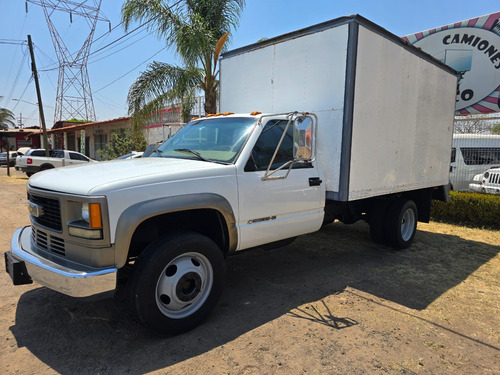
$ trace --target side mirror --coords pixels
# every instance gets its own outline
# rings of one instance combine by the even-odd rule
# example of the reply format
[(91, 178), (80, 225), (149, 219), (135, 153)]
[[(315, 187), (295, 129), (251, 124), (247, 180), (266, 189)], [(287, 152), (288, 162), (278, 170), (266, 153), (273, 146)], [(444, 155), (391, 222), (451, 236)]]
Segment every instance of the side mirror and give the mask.
[(309, 116), (299, 116), (294, 119), (293, 124), (294, 146), (293, 152), (294, 160), (298, 162), (310, 162), (313, 156), (314, 140), (313, 141), (314, 133), (314, 123), (313, 119)]

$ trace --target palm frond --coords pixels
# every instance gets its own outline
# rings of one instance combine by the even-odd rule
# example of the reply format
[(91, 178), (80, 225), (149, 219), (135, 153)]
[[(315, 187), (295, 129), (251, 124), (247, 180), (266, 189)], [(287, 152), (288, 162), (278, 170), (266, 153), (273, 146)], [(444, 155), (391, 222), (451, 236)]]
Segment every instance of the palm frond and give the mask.
[(180, 99), (192, 88), (200, 85), (202, 78), (201, 70), (195, 67), (185, 68), (159, 62), (152, 62), (146, 71), (141, 73), (130, 89), (127, 100), (129, 107), (129, 112), (133, 113), (138, 111), (142, 111), (149, 103), (159, 103), (164, 105), (176, 99)]
[(7, 129), (10, 127), (15, 127), (15, 115), (9, 110), (5, 108), (0, 108), (0, 128), (3, 129)]
[(159, 38), (165, 39), (168, 46), (175, 47), (176, 52), (182, 60), (186, 68), (181, 68), (156, 62), (148, 66), (147, 71), (142, 73), (130, 89), (128, 98), (129, 112), (134, 113), (142, 110), (149, 103), (160, 102), (168, 97), (181, 99), (186, 98), (187, 93), (197, 87), (201, 88), (205, 93), (205, 109), (206, 113), (214, 112), (217, 106), (217, 64), (220, 53), (224, 51), (230, 37), (229, 31), (236, 27), (245, 5), (245, 0), (126, 0), (122, 7), (122, 20), (127, 30), (133, 21), (147, 22), (149, 30), (154, 30)]

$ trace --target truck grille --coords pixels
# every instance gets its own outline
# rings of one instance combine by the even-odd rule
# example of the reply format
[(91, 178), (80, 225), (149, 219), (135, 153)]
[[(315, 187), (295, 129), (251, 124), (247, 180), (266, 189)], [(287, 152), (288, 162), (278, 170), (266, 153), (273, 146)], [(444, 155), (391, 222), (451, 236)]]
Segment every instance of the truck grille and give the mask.
[(37, 223), (48, 228), (58, 231), (62, 230), (60, 207), (59, 200), (34, 195), (28, 193), (28, 200), (33, 203), (37, 204), (43, 208), (43, 214), (39, 217), (33, 217), (33, 220)]
[(489, 182), (492, 184), (499, 184), (500, 186), (500, 173), (492, 173), (490, 172), (489, 178)]
[(32, 227), (32, 235), (33, 239), (37, 246), (47, 251), (49, 251), (59, 255), (65, 256), (65, 245), (64, 240), (58, 237), (49, 235), (49, 234), (34, 227)]

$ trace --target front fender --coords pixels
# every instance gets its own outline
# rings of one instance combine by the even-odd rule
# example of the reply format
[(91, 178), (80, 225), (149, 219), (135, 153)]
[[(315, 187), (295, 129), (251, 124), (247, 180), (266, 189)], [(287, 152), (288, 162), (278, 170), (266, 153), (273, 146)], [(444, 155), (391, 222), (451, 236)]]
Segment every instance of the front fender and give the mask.
[(229, 236), (229, 253), (234, 252), (237, 246), (238, 240), (235, 215), (229, 202), (224, 197), (217, 194), (209, 193), (201, 193), (166, 197), (140, 202), (126, 209), (120, 216), (117, 225), (115, 237), (115, 263), (119, 269), (126, 263), (130, 244), (133, 235), (138, 226), (144, 221), (150, 218), (160, 215), (169, 213), (199, 209), (213, 209), (219, 211), (225, 219)]

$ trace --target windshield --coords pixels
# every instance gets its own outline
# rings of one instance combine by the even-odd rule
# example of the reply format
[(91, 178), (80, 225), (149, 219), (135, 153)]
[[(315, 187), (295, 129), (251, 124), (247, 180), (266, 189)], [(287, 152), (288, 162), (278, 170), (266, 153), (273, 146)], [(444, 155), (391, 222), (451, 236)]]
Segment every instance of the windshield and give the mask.
[(232, 163), (234, 162), (250, 132), (256, 120), (252, 118), (220, 117), (222, 118), (215, 118), (191, 121), (177, 133), (158, 148), (151, 156), (156, 157), (180, 158), (200, 160), (213, 162)]

